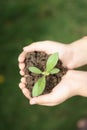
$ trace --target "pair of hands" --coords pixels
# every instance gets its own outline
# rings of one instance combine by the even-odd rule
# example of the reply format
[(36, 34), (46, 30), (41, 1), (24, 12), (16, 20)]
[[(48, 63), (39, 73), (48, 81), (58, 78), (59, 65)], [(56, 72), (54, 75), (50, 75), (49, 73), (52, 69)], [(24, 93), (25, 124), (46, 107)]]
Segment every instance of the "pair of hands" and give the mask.
[[(69, 98), (73, 96), (79, 95), (82, 96), (87, 96), (87, 85), (86, 87), (87, 82), (86, 75), (87, 77), (87, 72), (73, 70), (73, 69), (81, 66), (87, 64), (87, 37), (85, 37), (81, 39), (70, 44), (66, 44), (68, 45), (62, 43), (50, 41), (44, 41), (33, 43), (30, 45), (23, 48), (23, 52), (20, 54), (18, 59), (19, 63), (20, 73), (22, 76), (21, 81), (19, 85), (20, 88), (25, 96), (30, 100), (30, 104), (36, 104), (48, 106), (53, 106), (59, 104), (63, 102)], [(31, 52), (33, 51), (43, 51), (47, 53), (47, 54), (51, 54), (57, 52), (59, 52), (59, 57), (62, 61), (64, 66), (66, 66), (68, 69), (67, 73), (63, 77), (60, 83), (56, 86), (54, 88), (51, 93), (32, 98), (30, 97), (30, 93), (28, 89), (26, 87), (26, 80), (24, 76), (25, 75), (24, 73), (25, 63), (24, 65), (25, 56), (27, 52)]]

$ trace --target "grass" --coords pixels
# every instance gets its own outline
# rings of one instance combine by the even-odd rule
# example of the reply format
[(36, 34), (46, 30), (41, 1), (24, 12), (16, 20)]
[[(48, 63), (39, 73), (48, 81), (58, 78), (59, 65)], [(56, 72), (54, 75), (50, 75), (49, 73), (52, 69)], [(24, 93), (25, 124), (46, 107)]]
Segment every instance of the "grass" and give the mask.
[(76, 97), (72, 98), (61, 104), (55, 107), (50, 107), (36, 106), (38, 105), (32, 106), (29, 105), (27, 99), (23, 95), (18, 87), (18, 83), (20, 82), (20, 79), (17, 59), (23, 47), (35, 41), (42, 40), (46, 40), (46, 39), (58, 41), (66, 43), (69, 43), (80, 38), (85, 35), (87, 35), (87, 16), (86, 18), (87, 12), (87, 0), (76, 0), (78, 1), (73, 0), (69, 1), (70, 0), (63, 1), (65, 0), (45, 0), (47, 1), (41, 0), (36, 1), (34, 0), (30, 1), (18, 0), (10, 0), (6, 1), (2, 0), (4, 1), (0, 1), (0, 78), (0, 130), (7, 130), (34, 130), (36, 129), (41, 130), (58, 130), (56, 129), (63, 130), (65, 129), (76, 130), (76, 121), (82, 117), (87, 117), (87, 99), (82, 97)]

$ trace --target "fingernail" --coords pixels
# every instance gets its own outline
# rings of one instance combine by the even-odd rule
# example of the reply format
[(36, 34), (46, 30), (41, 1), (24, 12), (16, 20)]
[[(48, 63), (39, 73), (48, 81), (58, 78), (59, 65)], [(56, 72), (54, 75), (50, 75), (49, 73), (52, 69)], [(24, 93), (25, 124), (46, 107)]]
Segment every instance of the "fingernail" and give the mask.
[(23, 51), (25, 48), (26, 47), (23, 47)]
[(33, 100), (30, 100), (30, 104), (32, 105), (36, 104), (36, 103), (35, 99), (31, 99)]
[(22, 48), (24, 49), (22, 50), (26, 50), (27, 46)]

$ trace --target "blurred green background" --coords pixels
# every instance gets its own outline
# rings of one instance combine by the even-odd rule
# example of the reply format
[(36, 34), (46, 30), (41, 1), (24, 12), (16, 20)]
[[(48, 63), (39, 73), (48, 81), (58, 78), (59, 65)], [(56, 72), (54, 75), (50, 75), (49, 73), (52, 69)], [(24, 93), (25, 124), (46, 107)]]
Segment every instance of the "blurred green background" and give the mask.
[(19, 54), (21, 53), (23, 47), (33, 42), (41, 40), (52, 40), (59, 41), (65, 43), (69, 43), (82, 37), (87, 34), (87, 0), (2, 0), (0, 3), (0, 130), (56, 130), (76, 130), (76, 123), (79, 119), (83, 117), (87, 117), (87, 99), (82, 97), (74, 97), (59, 105), (54, 107), (36, 106), (30, 106), (27, 99), (23, 95), (18, 87), (19, 81), (20, 83), (20, 78), (17, 59)]

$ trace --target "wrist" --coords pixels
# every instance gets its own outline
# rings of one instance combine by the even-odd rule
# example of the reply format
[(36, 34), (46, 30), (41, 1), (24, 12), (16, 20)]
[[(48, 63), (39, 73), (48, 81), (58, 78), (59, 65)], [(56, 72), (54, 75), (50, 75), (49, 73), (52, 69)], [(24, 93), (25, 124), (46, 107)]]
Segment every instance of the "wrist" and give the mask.
[(83, 37), (83, 38), (74, 42), (70, 44), (70, 49), (72, 50), (73, 54), (72, 60), (73, 64), (74, 69), (75, 68), (79, 67), (83, 65), (86, 65), (87, 63), (87, 37)]
[(82, 96), (87, 97), (87, 72), (82, 72), (78, 71), (79, 76), (78, 74), (78, 80), (77, 89), (78, 87), (77, 91), (77, 95), (78, 95)]
[(69, 80), (69, 84), (68, 82), (71, 93), (70, 94), (74, 96), (78, 95), (82, 96), (87, 97), (87, 72), (83, 71), (69, 70), (66, 75), (67, 75), (67, 76)]

